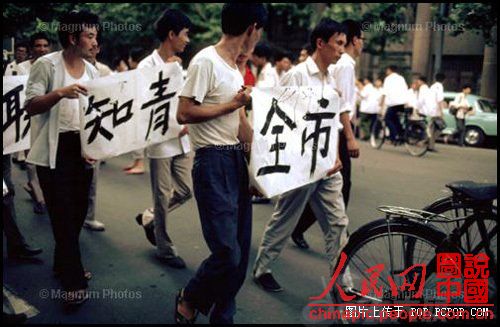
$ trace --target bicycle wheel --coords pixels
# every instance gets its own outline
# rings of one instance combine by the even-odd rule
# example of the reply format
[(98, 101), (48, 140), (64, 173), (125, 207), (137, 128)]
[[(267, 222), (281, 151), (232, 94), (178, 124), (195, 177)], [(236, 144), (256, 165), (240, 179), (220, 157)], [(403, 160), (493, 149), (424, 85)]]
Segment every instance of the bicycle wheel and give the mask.
[[(380, 219), (364, 226), (351, 235), (348, 243), (343, 251), (347, 256), (347, 260), (341, 273), (343, 277), (343, 281), (351, 280), (353, 289), (361, 289), (364, 280), (368, 281), (373, 280), (366, 269), (382, 264), (384, 268), (380, 274), (377, 285), (380, 290), (369, 289), (368, 294), (362, 294), (358, 291), (358, 297), (349, 303), (375, 303), (379, 304), (386, 303), (422, 303), (426, 304), (447, 303), (449, 299), (437, 295), (437, 282), (441, 280), (436, 279), (436, 253), (460, 252), (457, 248), (447, 246), (443, 241), (447, 236), (435, 228), (405, 219), (392, 219), (389, 227), (385, 219)], [(421, 264), (425, 268), (425, 282), (423, 286), (421, 297), (415, 299), (416, 293), (398, 289), (396, 297), (392, 292), (391, 279), (399, 286), (403, 284), (405, 276), (400, 276), (404, 271), (416, 264)], [(406, 275), (407, 281), (412, 281), (407, 277), (421, 278), (424, 274), (423, 268), (421, 267)], [(452, 302), (459, 303), (460, 297), (452, 298)], [(342, 302), (338, 294), (334, 293), (336, 300)], [(406, 248), (411, 245), (411, 252)], [(349, 271), (345, 272), (348, 266)]]
[(377, 118), (372, 127), (370, 135), (370, 143), (372, 147), (376, 149), (380, 149), (384, 143), (385, 139), (388, 134), (386, 125), (383, 119), (384, 118)]
[[(475, 253), (484, 252), (484, 244), (482, 244), (482, 239), (477, 221), (473, 220), (466, 222), (462, 220), (448, 223), (432, 223), (437, 227), (449, 235), (454, 229), (462, 227), (466, 223), (466, 232), (462, 234), (460, 241), (460, 245), (465, 253)], [(422, 210), (443, 215), (449, 218), (453, 219), (470, 215), (473, 213), (473, 209), (464, 204), (453, 201), (453, 197), (449, 196), (438, 200)], [(491, 214), (480, 218), (484, 221), (489, 241), (490, 239), (490, 249), (493, 253), (494, 257), (492, 262), (496, 265), (497, 259), (497, 241), (498, 237), (497, 220), (497, 210), (496, 206), (492, 206)]]
[(421, 121), (408, 121), (407, 129), (405, 132), (405, 146), (411, 155), (419, 157), (424, 155), (428, 149), (428, 136), (425, 123)]

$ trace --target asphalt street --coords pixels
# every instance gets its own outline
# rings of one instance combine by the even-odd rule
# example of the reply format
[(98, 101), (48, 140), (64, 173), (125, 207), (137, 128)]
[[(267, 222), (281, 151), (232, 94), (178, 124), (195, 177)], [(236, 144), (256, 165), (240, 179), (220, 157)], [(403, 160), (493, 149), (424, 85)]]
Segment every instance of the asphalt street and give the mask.
[[(183, 270), (174, 270), (155, 259), (155, 250), (147, 241), (141, 228), (133, 218), (152, 203), (149, 174), (126, 176), (121, 169), (131, 161), (130, 155), (107, 160), (101, 169), (98, 184), (97, 219), (105, 223), (106, 232), (82, 231), (80, 241), (84, 267), (94, 274), (90, 283), (91, 299), (76, 312), (65, 313), (57, 297), (58, 282), (52, 275), (53, 238), (48, 216), (34, 214), (28, 194), (21, 188), (27, 176), (14, 165), (13, 176), (17, 191), (16, 206), (19, 226), (29, 242), (44, 249), (40, 262), (28, 262), (8, 261), (4, 249), (3, 282), (41, 312), (28, 323), (126, 323), (157, 324), (174, 323), (173, 313), (175, 292), (186, 284), (208, 252), (201, 231), (196, 204), (194, 198), (170, 214), (168, 220), (169, 233), (188, 267)], [(364, 142), (361, 146), (361, 157), (353, 161), (351, 202), (348, 211), (351, 231), (382, 215), (375, 209), (380, 205), (394, 205), (420, 208), (447, 193), (445, 183), (458, 180), (470, 180), (495, 183), (497, 179), (497, 149), (460, 148), (452, 145), (437, 144), (438, 153), (429, 153), (421, 158), (411, 157), (404, 148), (386, 145), (380, 150), (373, 150)], [(320, 293), (328, 279), (328, 266), (324, 254), (324, 245), (320, 228), (315, 224), (305, 236), (311, 247), (308, 251), (300, 250), (290, 242), (273, 268), (275, 276), (285, 290), (280, 293), (267, 293), (254, 284), (250, 276), (251, 264), (248, 271), (247, 279), (237, 297), (236, 323), (307, 323), (305, 316), (309, 297)], [(273, 211), (273, 204), (253, 205), (253, 236), (250, 262), (253, 264), (263, 230)], [(208, 319), (202, 316), (198, 322), (207, 323)]]

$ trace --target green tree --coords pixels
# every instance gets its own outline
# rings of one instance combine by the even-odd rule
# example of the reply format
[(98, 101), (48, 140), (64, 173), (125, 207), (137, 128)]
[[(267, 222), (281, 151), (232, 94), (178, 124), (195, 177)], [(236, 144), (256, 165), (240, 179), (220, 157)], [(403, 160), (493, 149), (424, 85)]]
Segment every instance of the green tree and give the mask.
[(344, 3), (340, 4), (332, 4), (323, 12), (323, 17), (329, 17), (341, 22), (346, 19), (353, 19), (361, 22), (366, 38), (365, 47), (364, 51), (368, 53), (383, 56), (388, 45), (402, 43), (406, 40), (406, 31), (398, 26), (408, 22), (407, 13), (408, 7), (399, 3)]
[(455, 36), (459, 35), (468, 30), (473, 31), (483, 36), (487, 45), (492, 46), (496, 45), (497, 41), (496, 33), (497, 25), (497, 11), (495, 5), (492, 3), (456, 3), (451, 5), (449, 17), (446, 20), (451, 23), (462, 25), (463, 28), (456, 29), (451, 34)]

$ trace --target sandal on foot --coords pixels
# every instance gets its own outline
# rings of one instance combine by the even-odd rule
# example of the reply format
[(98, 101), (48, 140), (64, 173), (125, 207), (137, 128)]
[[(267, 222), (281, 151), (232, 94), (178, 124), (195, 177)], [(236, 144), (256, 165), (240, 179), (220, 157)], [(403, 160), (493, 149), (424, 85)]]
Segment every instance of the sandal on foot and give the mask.
[(180, 303), (184, 301), (184, 289), (180, 289), (177, 295), (176, 294), (174, 315), (176, 324), (194, 324), (196, 320), (198, 313), (197, 309), (191, 319), (189, 319), (185, 317), (178, 311), (178, 307)]

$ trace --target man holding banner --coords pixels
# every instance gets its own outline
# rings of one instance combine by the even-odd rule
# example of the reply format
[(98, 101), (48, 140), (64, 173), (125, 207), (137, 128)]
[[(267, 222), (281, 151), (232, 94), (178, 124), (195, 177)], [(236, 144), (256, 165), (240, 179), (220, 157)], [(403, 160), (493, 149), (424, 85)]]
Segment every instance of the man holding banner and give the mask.
[[(326, 250), (332, 274), (336, 259), (347, 240), (346, 231), (348, 220), (341, 191), (342, 187), (341, 164), (338, 154), (338, 145), (332, 151), (337, 151), (335, 165), (327, 174), (328, 176), (280, 195), (275, 207), (273, 215), (266, 227), (253, 270), (254, 281), (266, 291), (277, 292), (283, 290), (271, 273), (270, 266), (277, 259), (298, 221), (307, 203), (310, 203), (325, 236)], [(344, 27), (334, 20), (324, 18), (314, 29), (311, 35), (311, 45), (314, 53), (303, 62), (296, 66), (281, 79), (281, 86), (302, 86), (315, 87), (321, 89), (321, 98), (317, 101), (321, 107), (327, 107), (331, 97), (324, 94), (337, 88), (335, 82), (328, 70), (329, 65), (337, 62), (344, 51), (346, 40), (346, 35)], [(334, 143), (338, 144), (338, 131), (341, 126), (339, 118), (344, 106), (340, 106), (340, 110), (330, 126), (336, 139)]]
[(262, 4), (229, 3), (224, 5), (221, 16), (222, 38), (215, 46), (210, 46), (200, 51), (191, 61), (184, 89), (181, 93), (177, 115), (178, 123), (189, 123), (189, 130), (192, 143), (196, 152), (192, 171), (194, 194), (197, 201), (203, 234), (211, 253), (210, 257), (204, 261), (186, 287), (180, 290), (176, 298), (175, 317), (177, 324), (189, 324), (194, 322), (198, 311), (206, 315), (213, 309), (209, 319), (212, 324), (231, 324), (236, 311), (235, 297), (244, 281), (247, 269), (251, 238), (252, 211), (249, 190), (249, 182), (247, 164), (240, 142), (247, 142), (240, 136), (247, 133), (240, 128), (244, 126), (242, 109), (250, 100), (249, 91), (243, 87), (243, 78), (237, 66), (237, 59), (239, 55), (253, 49), (260, 38), (266, 21), (266, 10)]
[(91, 278), (90, 272), (85, 272), (81, 262), (79, 236), (87, 212), (89, 189), (92, 178), (94, 160), (83, 156), (80, 139), (80, 115), (78, 98), (80, 94), (87, 95), (87, 90), (81, 83), (98, 77), (98, 72), (90, 63), (84, 60), (97, 45), (97, 35), (99, 28), (99, 18), (94, 14), (87, 11), (73, 11), (63, 16), (60, 22), (59, 37), (63, 50), (39, 58), (31, 69), (26, 92), (26, 109), (31, 117), (31, 147), (27, 160), (37, 166), (37, 172), (51, 221), (55, 241), (54, 272), (61, 280), (63, 288), (67, 295), (63, 300), (68, 305), (82, 304), (88, 298), (87, 287), (87, 280)]
[[(191, 182), (190, 170), (191, 166), (188, 154), (190, 150), (189, 145), (189, 137), (185, 126), (176, 138), (160, 143), (149, 146), (146, 151), (150, 161), (150, 169), (154, 208), (154, 232), (157, 249), (157, 257), (173, 268), (186, 268), (185, 263), (178, 253), (167, 232), (167, 216), (169, 209), (172, 205), (181, 204), (191, 197)], [(162, 65), (167, 62), (175, 62), (175, 54), (183, 52), (189, 41), (188, 33), (191, 23), (188, 17), (180, 11), (173, 9), (167, 9), (155, 23), (155, 32), (161, 43), (160, 47), (156, 49), (139, 63), (138, 69)]]

